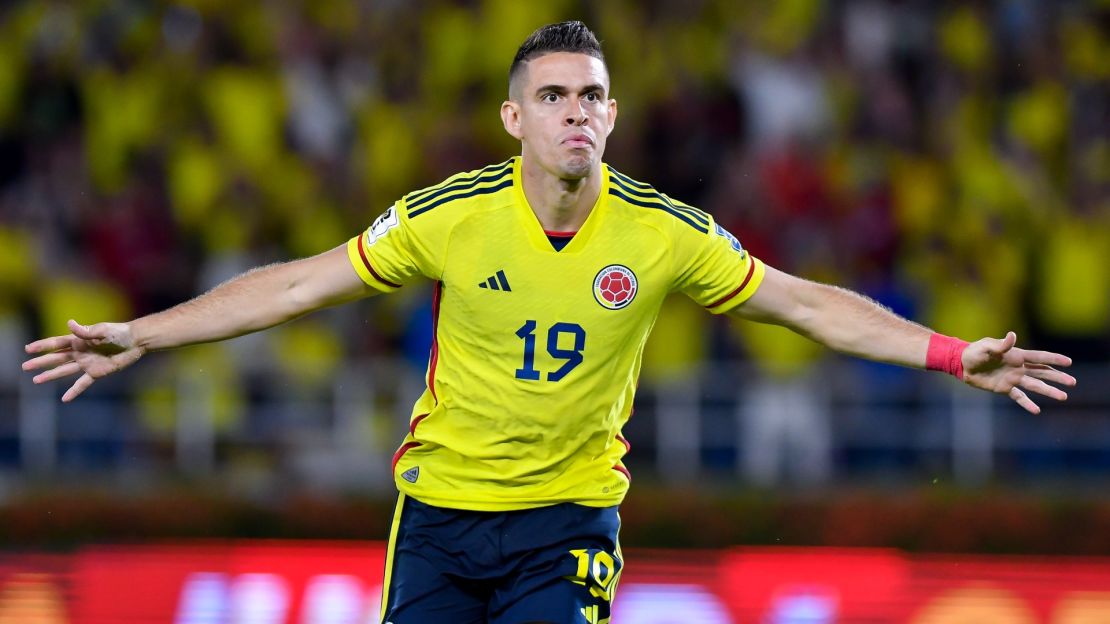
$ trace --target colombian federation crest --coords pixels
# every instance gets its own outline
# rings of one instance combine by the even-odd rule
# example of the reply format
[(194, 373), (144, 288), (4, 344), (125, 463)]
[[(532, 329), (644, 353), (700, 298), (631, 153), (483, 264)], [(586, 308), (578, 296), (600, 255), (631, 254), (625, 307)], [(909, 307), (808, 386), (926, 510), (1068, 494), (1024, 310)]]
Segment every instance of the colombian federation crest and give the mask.
[(638, 281), (632, 270), (622, 265), (614, 264), (605, 267), (599, 271), (595, 278), (593, 286), (593, 293), (596, 300), (602, 307), (612, 310), (617, 310), (625, 307), (630, 304), (635, 297), (638, 290)]

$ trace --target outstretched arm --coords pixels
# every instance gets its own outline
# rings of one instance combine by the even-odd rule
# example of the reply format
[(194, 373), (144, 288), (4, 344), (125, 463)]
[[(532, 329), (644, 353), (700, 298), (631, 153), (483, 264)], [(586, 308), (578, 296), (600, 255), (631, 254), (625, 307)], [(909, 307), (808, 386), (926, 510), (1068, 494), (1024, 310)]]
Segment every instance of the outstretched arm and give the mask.
[(71, 334), (42, 339), (25, 346), (27, 354), (45, 354), (23, 362), (22, 370), (48, 369), (33, 378), (36, 384), (82, 373), (61, 399), (68, 403), (100, 378), (129, 366), (149, 351), (222, 340), (271, 327), (318, 309), (375, 294), (357, 275), (348, 258), (345, 244), (317, 256), (253, 269), (216, 287), (208, 292), (167, 310), (125, 323), (101, 323), (85, 326), (69, 320)]
[[(1002, 339), (984, 338), (963, 347), (963, 343), (935, 334), (932, 330), (902, 318), (863, 296), (845, 289), (797, 278), (768, 266), (763, 281), (753, 296), (730, 312), (735, 317), (784, 326), (840, 352), (863, 358), (917, 368), (932, 368), (950, 371), (971, 386), (1008, 396), (1031, 413), (1039, 413), (1040, 409), (1024, 391), (1029, 391), (1058, 400), (1066, 400), (1066, 393), (1046, 382), (1073, 387), (1076, 379), (1052, 366), (1070, 366), (1071, 358), (1055, 353), (1015, 348), (1016, 336), (1012, 331)], [(950, 366), (936, 361), (941, 360), (947, 347), (955, 360)]]

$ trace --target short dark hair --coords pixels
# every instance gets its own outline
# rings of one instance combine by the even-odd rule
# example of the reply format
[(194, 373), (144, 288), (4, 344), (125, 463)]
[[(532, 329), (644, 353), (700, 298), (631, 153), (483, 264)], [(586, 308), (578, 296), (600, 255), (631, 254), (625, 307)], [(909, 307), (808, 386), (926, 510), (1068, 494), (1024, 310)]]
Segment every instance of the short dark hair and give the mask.
[(510, 96), (514, 79), (526, 63), (538, 57), (554, 52), (568, 52), (586, 54), (594, 57), (605, 63), (601, 45), (596, 37), (583, 22), (575, 20), (546, 25), (533, 32), (520, 46), (510, 67), (509, 74)]

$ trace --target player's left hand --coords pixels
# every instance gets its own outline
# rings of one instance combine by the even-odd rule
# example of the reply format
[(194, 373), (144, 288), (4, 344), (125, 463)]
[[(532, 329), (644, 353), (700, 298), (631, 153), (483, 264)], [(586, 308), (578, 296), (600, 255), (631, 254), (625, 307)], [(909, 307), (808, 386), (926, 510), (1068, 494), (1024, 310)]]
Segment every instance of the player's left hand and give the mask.
[(1058, 370), (1053, 366), (1070, 366), (1072, 362), (1069, 357), (1057, 353), (1016, 348), (1016, 334), (1009, 331), (1003, 339), (983, 338), (967, 346), (962, 355), (965, 383), (973, 387), (1001, 394), (1005, 394), (1030, 413), (1040, 414), (1040, 407), (1029, 398), (1025, 391), (1033, 392), (1054, 399), (1062, 401), (1067, 399), (1067, 393), (1048, 383), (1069, 387), (1075, 386), (1076, 378)]

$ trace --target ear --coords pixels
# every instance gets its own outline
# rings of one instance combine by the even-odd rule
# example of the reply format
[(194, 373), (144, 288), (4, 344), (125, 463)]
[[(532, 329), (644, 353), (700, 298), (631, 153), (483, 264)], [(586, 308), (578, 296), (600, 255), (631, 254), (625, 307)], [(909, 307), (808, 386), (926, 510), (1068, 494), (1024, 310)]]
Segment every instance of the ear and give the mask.
[(607, 135), (613, 131), (618, 112), (618, 107), (616, 99), (608, 99), (607, 115), (608, 121), (607, 128), (608, 126)]
[(523, 136), (521, 129), (521, 112), (519, 104), (511, 100), (507, 100), (502, 103), (500, 111), (501, 118), (506, 132), (518, 140), (522, 140)]

